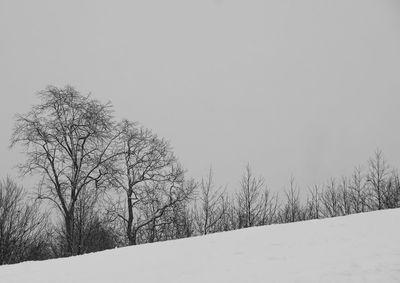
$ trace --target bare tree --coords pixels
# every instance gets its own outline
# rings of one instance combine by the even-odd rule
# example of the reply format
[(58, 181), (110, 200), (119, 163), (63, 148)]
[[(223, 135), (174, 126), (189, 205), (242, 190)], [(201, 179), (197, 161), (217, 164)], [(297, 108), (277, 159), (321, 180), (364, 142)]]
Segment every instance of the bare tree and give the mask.
[(306, 219), (318, 219), (322, 216), (321, 213), (321, 196), (320, 187), (316, 185), (313, 186), (313, 187), (309, 189), (309, 196), (306, 203)]
[(369, 171), (367, 179), (373, 194), (374, 202), (378, 210), (382, 209), (384, 208), (383, 203), (383, 196), (389, 172), (389, 168), (383, 155), (382, 151), (378, 150), (375, 153), (374, 157), (369, 159)]
[(237, 195), (238, 210), (239, 224), (239, 228), (243, 228), (250, 227), (258, 225), (259, 220), (262, 212), (262, 202), (261, 200), (264, 188), (265, 188), (265, 180), (261, 177), (254, 177), (250, 165), (246, 165), (245, 172), (242, 177), (240, 189)]
[(113, 221), (100, 209), (105, 205), (102, 203), (101, 195), (97, 194), (92, 194), (91, 191), (83, 190), (76, 204), (76, 211), (75, 218), (76, 228), (75, 230), (77, 246), (77, 253), (80, 254), (99, 251), (113, 248), (119, 245), (118, 235), (114, 229)]
[(209, 233), (216, 232), (216, 228), (224, 213), (223, 208), (221, 204), (223, 192), (221, 188), (215, 189), (213, 181), (213, 173), (211, 167), (207, 178), (201, 180), (200, 187), (200, 195), (198, 199), (198, 204), (196, 212), (196, 221), (199, 233), (205, 235)]
[(356, 167), (350, 179), (349, 189), (350, 191), (350, 203), (353, 211), (356, 213), (364, 212), (368, 210), (368, 202), (369, 194), (367, 188), (366, 180), (362, 173), (361, 169), (360, 167)]
[(393, 171), (388, 178), (385, 185), (385, 189), (383, 193), (382, 199), (383, 207), (386, 208), (395, 208), (400, 207), (400, 179), (397, 171)]
[(10, 264), (20, 262), (26, 260), (42, 259), (49, 256), (46, 245), (44, 233), (47, 221), (45, 214), (41, 214), (37, 203), (27, 204), (26, 195), (22, 188), (16, 185), (11, 179), (7, 178), (6, 180), (0, 182), (0, 265), (5, 264)]
[(351, 208), (351, 202), (349, 184), (348, 180), (346, 177), (342, 177), (341, 181), (337, 189), (338, 189), (338, 194), (340, 210), (341, 215), (348, 215), (352, 213)]
[(75, 236), (76, 222), (76, 204), (83, 191), (91, 189), (93, 194), (100, 188), (106, 172), (106, 166), (114, 156), (110, 151), (113, 138), (111, 134), (114, 126), (111, 114), (111, 106), (107, 104), (102, 104), (88, 95), (84, 96), (69, 85), (62, 89), (51, 86), (39, 93), (41, 103), (32, 107), (31, 111), (24, 115), (18, 115), (11, 141), (11, 146), (20, 145), (25, 148), (27, 157), (25, 163), (20, 166), (21, 172), (25, 174), (39, 173), (42, 178), (39, 188), (38, 198), (50, 200), (59, 210), (63, 215), (67, 244), (67, 254), (72, 255), (78, 252), (77, 240)]
[(157, 241), (161, 241), (165, 240), (185, 238), (190, 237), (195, 235), (196, 229), (195, 218), (193, 210), (191, 209), (191, 205), (190, 200), (186, 201), (177, 203), (168, 210), (157, 222)]
[(137, 127), (135, 123), (124, 120), (118, 127), (119, 136), (117, 146), (117, 152), (119, 152), (119, 159), (114, 164), (112, 177), (108, 180), (116, 188), (118, 193), (122, 193), (118, 201), (114, 202), (113, 206), (109, 211), (117, 214), (120, 219), (125, 223), (126, 234), (129, 244), (133, 245), (137, 244), (137, 236), (139, 231), (148, 225), (155, 225), (156, 220), (160, 219), (166, 211), (176, 204), (184, 201), (191, 196), (196, 186), (193, 181), (185, 182), (184, 177), (184, 172), (173, 154), (168, 142), (159, 138), (149, 130)]
[(220, 207), (221, 212), (222, 210), (222, 215), (220, 220), (216, 225), (216, 231), (228, 231), (232, 230), (237, 229), (239, 228), (239, 224), (238, 217), (237, 217), (239, 209), (236, 208), (235, 205), (233, 197), (224, 192), (221, 196)]
[(279, 206), (278, 195), (276, 194), (272, 194), (270, 190), (266, 187), (265, 187), (261, 200), (261, 208), (260, 221), (257, 225), (269, 225), (277, 222), (278, 221), (277, 217), (278, 217)]
[(341, 214), (340, 206), (339, 195), (337, 187), (336, 180), (332, 178), (328, 183), (326, 189), (322, 192), (321, 201), (323, 206), (323, 210), (322, 212), (325, 218), (326, 217), (333, 217), (340, 216)]
[(302, 214), (302, 210), (300, 200), (300, 195), (298, 187), (296, 186), (294, 177), (292, 176), (290, 180), (290, 184), (289, 189), (285, 191), (285, 197), (286, 197), (281, 213), (281, 221), (284, 223), (292, 222), (296, 222), (304, 219), (304, 216)]

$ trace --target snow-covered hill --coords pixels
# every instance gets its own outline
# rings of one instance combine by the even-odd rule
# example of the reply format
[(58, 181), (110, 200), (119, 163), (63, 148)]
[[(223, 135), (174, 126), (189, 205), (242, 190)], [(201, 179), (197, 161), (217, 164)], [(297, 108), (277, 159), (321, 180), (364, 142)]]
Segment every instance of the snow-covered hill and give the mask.
[(203, 282), (336, 282), (400, 282), (400, 209), (396, 209), (328, 219), (252, 228), (200, 237), (112, 250), (76, 257), (38, 262), (28, 262), (20, 264), (0, 267), (0, 282), (28, 282), (32, 283), (59, 282), (141, 282), (186, 283)]

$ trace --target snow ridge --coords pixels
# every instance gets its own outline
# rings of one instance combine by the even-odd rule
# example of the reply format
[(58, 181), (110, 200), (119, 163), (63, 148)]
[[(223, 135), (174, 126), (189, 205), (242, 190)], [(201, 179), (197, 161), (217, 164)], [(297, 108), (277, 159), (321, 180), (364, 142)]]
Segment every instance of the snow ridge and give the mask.
[(37, 262), (30, 262), (0, 267), (0, 282), (28, 282), (32, 283), (59, 282), (159, 282), (168, 283), (191, 282), (231, 282), (358, 282), (400, 282), (400, 209), (394, 209), (326, 219), (251, 228), (199, 237), (110, 250), (81, 256)]

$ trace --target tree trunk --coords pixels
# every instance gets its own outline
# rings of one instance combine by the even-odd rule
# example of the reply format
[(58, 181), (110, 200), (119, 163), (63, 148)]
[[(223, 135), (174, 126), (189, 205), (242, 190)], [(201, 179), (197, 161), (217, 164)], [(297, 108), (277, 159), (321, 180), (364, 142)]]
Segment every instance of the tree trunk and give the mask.
[(74, 224), (73, 217), (70, 212), (69, 212), (65, 214), (65, 226), (66, 236), (65, 234), (66, 240), (66, 252), (65, 250), (66, 255), (70, 256), (74, 255)]
[(136, 230), (134, 226), (133, 225), (133, 209), (132, 194), (132, 190), (129, 190), (127, 193), (127, 201), (128, 207), (127, 205), (128, 212), (127, 231), (127, 235), (129, 243), (129, 245), (136, 245)]

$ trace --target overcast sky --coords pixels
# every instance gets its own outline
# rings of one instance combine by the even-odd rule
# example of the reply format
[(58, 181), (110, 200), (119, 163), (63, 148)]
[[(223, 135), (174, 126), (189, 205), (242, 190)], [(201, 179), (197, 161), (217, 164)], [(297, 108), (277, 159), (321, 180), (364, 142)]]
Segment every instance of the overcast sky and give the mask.
[(63, 86), (70, 83), (83, 93), (91, 92), (95, 98), (113, 103), (118, 118), (127, 118), (142, 123), (170, 141), (177, 155), (192, 177), (199, 178), (212, 166), (218, 183), (236, 188), (245, 165), (249, 162), (257, 174), (263, 174), (271, 188), (279, 190), (287, 184), (292, 173), (303, 187), (351, 172), (355, 165), (365, 164), (376, 148), (381, 148), (389, 162), (397, 168), (400, 164), (400, 1), (351, 0), (333, 1), (284, 1), (185, 0), (123, 1), (0, 1), (0, 88), (1, 98), (0, 127), (2, 131), (0, 143), (0, 169), (2, 177), (15, 174), (13, 167), (21, 158), (17, 150), (9, 150), (8, 146), (15, 113), (25, 113), (37, 100), (34, 94), (48, 85)]

